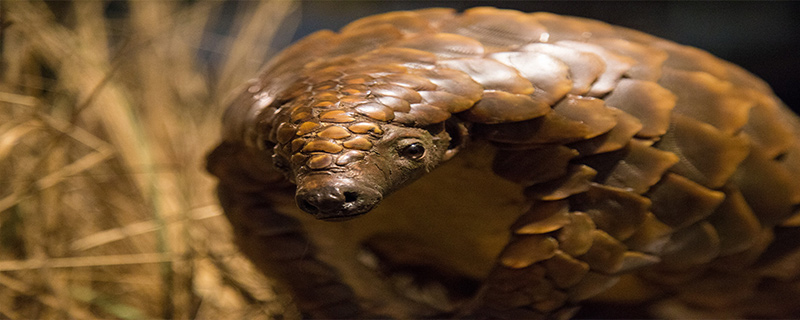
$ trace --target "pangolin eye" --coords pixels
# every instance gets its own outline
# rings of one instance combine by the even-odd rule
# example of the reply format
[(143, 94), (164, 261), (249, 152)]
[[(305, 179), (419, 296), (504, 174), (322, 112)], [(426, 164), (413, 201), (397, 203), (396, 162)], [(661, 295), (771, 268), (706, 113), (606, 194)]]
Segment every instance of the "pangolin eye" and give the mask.
[(421, 143), (413, 143), (409, 145), (404, 147), (403, 147), (400, 153), (403, 157), (410, 159), (415, 160), (421, 159), (425, 153), (425, 149)]

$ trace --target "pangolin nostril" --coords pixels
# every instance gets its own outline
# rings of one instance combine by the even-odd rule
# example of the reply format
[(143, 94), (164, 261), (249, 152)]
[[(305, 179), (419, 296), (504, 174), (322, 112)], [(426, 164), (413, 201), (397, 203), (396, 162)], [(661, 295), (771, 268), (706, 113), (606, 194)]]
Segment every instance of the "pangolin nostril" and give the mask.
[(301, 179), (295, 197), (296, 204), (302, 210), (321, 220), (334, 220), (339, 221), (345, 218), (350, 218), (369, 212), (382, 198), (382, 194), (378, 191), (370, 188), (350, 178), (338, 176), (334, 174), (315, 174)]
[(306, 212), (310, 213), (314, 213), (318, 211), (318, 208), (311, 203), (310, 201), (306, 200), (299, 200), (301, 201), (297, 201), (297, 204), (300, 209)]
[(346, 203), (349, 203), (354, 202), (358, 200), (358, 193), (354, 192), (344, 192), (345, 200)]

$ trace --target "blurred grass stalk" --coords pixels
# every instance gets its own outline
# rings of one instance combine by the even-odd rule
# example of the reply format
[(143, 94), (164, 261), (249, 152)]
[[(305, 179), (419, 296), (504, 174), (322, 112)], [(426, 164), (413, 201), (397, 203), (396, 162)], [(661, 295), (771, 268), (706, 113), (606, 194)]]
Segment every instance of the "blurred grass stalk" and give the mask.
[[(13, 0), (0, 2), (0, 217), (0, 318), (22, 319), (79, 318), (277, 318), (293, 312), (233, 247), (228, 227), (213, 196), (213, 182), (203, 171), (203, 156), (218, 141), (219, 121), (224, 99), (235, 86), (254, 76), (268, 57), (272, 40), (278, 31), (298, 23), (290, 16), (298, 10), (296, 2), (283, 0), (257, 2), (189, 1), (122, 1), (121, 17), (112, 18), (108, 8), (114, 2), (92, 1), (50, 2)], [(230, 34), (214, 34), (215, 19), (231, 19)], [(218, 64), (204, 63), (199, 53), (204, 51), (221, 60)], [(235, 15), (223, 15), (226, 9), (235, 8)]]

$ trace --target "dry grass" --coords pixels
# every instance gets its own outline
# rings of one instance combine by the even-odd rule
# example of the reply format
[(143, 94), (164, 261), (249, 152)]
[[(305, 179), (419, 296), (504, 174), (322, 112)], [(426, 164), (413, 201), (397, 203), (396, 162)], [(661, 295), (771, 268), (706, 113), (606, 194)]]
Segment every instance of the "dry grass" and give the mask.
[[(297, 7), (292, 1), (237, 2), (234, 16), (223, 15), (225, 2), (133, 1), (115, 3), (116, 9), (101, 1), (45, 2), (12, 0), (0, 2), (0, 209), (0, 317), (13, 319), (170, 318), (246, 319), (290, 317), (296, 315), (239, 253), (231, 243), (230, 230), (213, 195), (214, 182), (203, 170), (203, 155), (217, 142), (223, 101), (233, 87), (255, 74), (269, 53), (269, 45), (279, 25), (297, 23), (286, 17)], [(215, 30), (227, 20), (232, 23), (228, 35)]]

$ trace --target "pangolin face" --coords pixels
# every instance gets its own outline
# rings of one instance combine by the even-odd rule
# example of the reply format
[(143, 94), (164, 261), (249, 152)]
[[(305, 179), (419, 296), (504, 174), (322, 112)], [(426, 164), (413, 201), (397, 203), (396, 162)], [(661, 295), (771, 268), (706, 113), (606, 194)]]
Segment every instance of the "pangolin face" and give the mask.
[(299, 208), (322, 220), (344, 220), (369, 212), (387, 195), (403, 185), (416, 179), (453, 155), (457, 148), (451, 146), (451, 135), (444, 121), (419, 127), (392, 121), (394, 113), (387, 100), (397, 100), (372, 95), (369, 84), (348, 84), (345, 79), (335, 79), (307, 86), (310, 90), (286, 103), (279, 109), (272, 125), (274, 145), (273, 162), (293, 182), (297, 185), (296, 202)]

